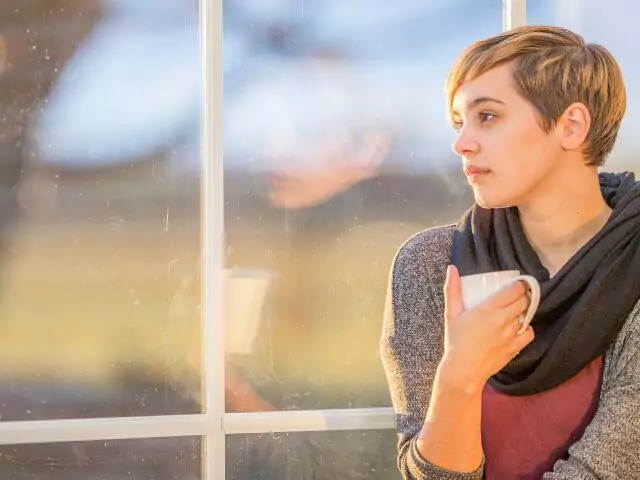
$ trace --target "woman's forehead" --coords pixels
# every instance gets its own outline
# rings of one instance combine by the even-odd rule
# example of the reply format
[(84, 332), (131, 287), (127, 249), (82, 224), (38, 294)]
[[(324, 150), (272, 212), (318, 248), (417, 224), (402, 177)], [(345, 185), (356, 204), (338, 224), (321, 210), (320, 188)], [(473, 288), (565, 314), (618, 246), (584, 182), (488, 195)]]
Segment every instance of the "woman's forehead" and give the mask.
[(456, 91), (453, 97), (452, 108), (452, 113), (468, 110), (474, 108), (479, 104), (488, 101), (492, 101), (498, 103), (506, 104), (510, 97), (517, 94), (512, 81), (512, 74), (510, 68), (505, 66), (492, 69), (471, 80), (466, 81), (461, 84)]

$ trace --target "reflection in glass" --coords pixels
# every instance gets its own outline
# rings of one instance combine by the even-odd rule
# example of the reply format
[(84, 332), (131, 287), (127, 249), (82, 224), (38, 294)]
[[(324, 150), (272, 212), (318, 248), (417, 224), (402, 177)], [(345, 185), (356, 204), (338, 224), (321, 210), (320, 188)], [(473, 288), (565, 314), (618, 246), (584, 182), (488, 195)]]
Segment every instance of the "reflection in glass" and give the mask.
[[(225, 226), (228, 274), (226, 331), (245, 332), (243, 349), (227, 341), (227, 411), (373, 407), (391, 405), (377, 351), (389, 269), (395, 252), (408, 237), (424, 228), (453, 221), (473, 202), (450, 144), (454, 135), (447, 122), (443, 87), (448, 69), (460, 50), (473, 40), (501, 31), (502, 1), (431, 1), (385, 2), (324, 0), (317, 2), (225, 2)], [(242, 276), (246, 293), (239, 294), (237, 275)], [(260, 327), (254, 336), (250, 327), (258, 316)]]
[(179, 437), (178, 438), (104, 441), (6, 446), (0, 446), (0, 478), (15, 480), (128, 480), (132, 479), (167, 480), (197, 480), (201, 479), (200, 438)]
[(226, 479), (231, 480), (401, 480), (395, 463), (396, 451), (396, 435), (393, 430), (384, 431), (283, 433), (258, 435), (232, 435), (227, 437)]
[(108, 0), (4, 0), (0, 6), (0, 30), (7, 59), (0, 75), (0, 348), (0, 414), (3, 420), (30, 420), (77, 417), (145, 415), (200, 412), (200, 211), (199, 198), (200, 64), (198, 20), (198, 2), (184, 1)]

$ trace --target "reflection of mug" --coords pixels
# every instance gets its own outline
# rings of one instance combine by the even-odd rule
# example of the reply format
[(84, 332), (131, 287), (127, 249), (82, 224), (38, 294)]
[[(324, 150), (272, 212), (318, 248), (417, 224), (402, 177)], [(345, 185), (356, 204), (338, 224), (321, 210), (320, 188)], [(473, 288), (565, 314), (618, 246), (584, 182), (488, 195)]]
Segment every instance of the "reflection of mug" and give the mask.
[(527, 283), (530, 289), (530, 303), (526, 315), (519, 321), (523, 324), (519, 332), (524, 332), (529, 325), (538, 307), (540, 300), (540, 287), (538, 282), (534, 277), (527, 275), (520, 275), (520, 272), (516, 270), (510, 270), (506, 271), (499, 271), (465, 276), (461, 277), (463, 304), (465, 309), (473, 308), (506, 286), (516, 281), (523, 281)]
[(269, 288), (273, 278), (272, 274), (267, 271), (233, 269), (225, 271), (225, 348), (227, 353), (240, 354), (252, 354), (253, 345), (262, 322), (263, 311)]

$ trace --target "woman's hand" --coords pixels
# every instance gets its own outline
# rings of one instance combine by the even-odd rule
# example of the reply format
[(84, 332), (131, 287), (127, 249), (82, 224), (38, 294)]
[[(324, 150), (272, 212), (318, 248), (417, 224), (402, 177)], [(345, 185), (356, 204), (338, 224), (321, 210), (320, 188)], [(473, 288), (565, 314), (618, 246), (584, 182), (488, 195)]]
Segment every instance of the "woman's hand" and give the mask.
[(488, 379), (500, 370), (534, 339), (534, 333), (530, 325), (524, 333), (518, 334), (520, 328), (519, 317), (525, 313), (529, 305), (526, 285), (522, 282), (515, 282), (475, 307), (465, 311), (463, 306), (460, 277), (457, 268), (451, 265), (447, 271), (447, 278), (445, 286), (445, 329), (444, 354), (438, 370), (439, 380), (470, 393), (475, 393), (483, 388)]

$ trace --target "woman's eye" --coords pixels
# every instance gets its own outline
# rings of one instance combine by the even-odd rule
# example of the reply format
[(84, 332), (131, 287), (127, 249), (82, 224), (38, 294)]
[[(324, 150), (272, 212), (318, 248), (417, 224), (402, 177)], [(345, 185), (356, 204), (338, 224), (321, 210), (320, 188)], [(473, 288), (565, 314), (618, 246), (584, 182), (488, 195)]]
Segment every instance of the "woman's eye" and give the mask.
[(463, 125), (462, 122), (458, 121), (453, 121), (452, 124), (453, 129), (456, 131), (457, 131), (461, 130)]
[(480, 115), (481, 122), (484, 123), (493, 120), (495, 117), (495, 115), (491, 113), (481, 112)]

